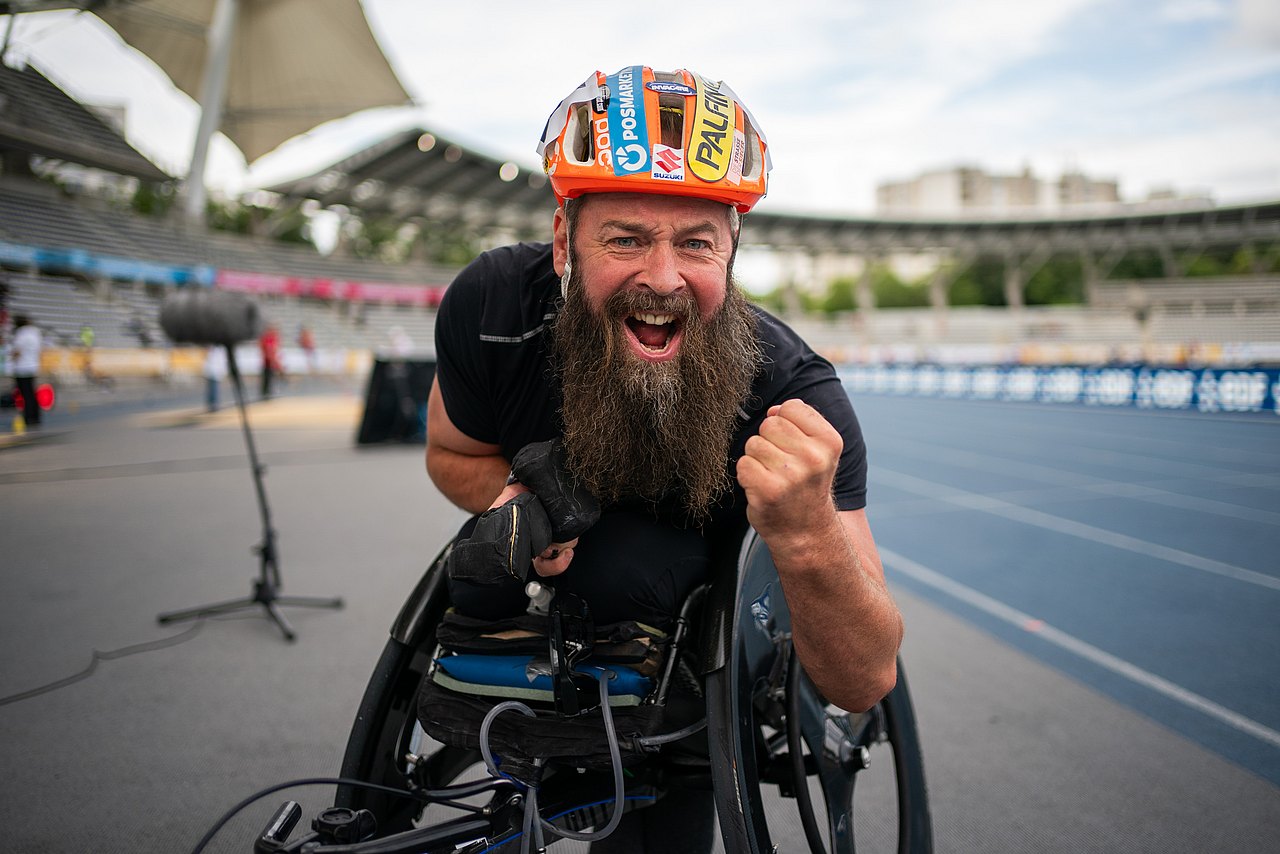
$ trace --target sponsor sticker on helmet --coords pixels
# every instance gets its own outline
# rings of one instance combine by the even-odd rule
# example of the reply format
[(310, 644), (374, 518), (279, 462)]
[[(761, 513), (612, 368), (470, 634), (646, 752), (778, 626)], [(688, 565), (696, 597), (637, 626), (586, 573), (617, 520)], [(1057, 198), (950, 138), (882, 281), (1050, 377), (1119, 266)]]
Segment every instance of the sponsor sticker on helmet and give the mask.
[(735, 112), (735, 105), (731, 97), (721, 92), (721, 83), (708, 81), (695, 74), (696, 88), (696, 98), (693, 128), (689, 146), (688, 167), (695, 176), (705, 182), (711, 183), (718, 182), (725, 178), (729, 170), (732, 150)]
[(649, 170), (649, 148), (647, 119), (641, 83), (643, 74), (643, 66), (631, 66), (609, 76), (606, 82), (610, 95), (608, 106), (608, 132), (613, 148), (613, 170), (615, 175), (623, 176)]
[(734, 185), (739, 185), (742, 179), (746, 148), (745, 136), (742, 131), (734, 129), (733, 146), (727, 178), (728, 182)]
[(684, 154), (683, 150), (659, 144), (654, 144), (652, 155), (653, 162), (652, 177), (659, 180), (684, 181)]
[(646, 88), (652, 91), (664, 94), (674, 94), (686, 96), (691, 96), (696, 94), (696, 90), (692, 87), (680, 82), (652, 81), (645, 84)]

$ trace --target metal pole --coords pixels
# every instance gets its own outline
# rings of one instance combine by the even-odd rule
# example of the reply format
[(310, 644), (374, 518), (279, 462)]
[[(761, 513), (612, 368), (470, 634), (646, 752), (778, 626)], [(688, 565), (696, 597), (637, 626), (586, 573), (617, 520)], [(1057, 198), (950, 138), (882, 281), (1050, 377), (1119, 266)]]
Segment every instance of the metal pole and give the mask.
[(17, 16), (17, 12), (13, 12), (9, 15), (9, 19), (7, 24), (3, 43), (0, 47), (0, 61), (3, 61), (11, 42)]
[(201, 114), (189, 170), (184, 189), (183, 211), (186, 221), (194, 225), (203, 225), (206, 196), (204, 177), (210, 140), (221, 124), (236, 16), (238, 11), (238, 0), (218, 0), (208, 32), (205, 71), (201, 91)]

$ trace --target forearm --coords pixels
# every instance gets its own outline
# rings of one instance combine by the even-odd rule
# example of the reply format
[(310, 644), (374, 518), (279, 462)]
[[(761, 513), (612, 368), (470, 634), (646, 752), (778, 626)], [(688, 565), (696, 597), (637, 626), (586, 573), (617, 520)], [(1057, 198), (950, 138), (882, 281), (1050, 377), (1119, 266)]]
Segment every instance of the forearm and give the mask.
[(871, 706), (891, 690), (896, 680), (896, 658), (903, 634), (902, 618), (885, 586), (873, 542), (859, 543), (833, 509), (804, 530), (764, 537), (776, 564), (792, 618), (793, 643), (809, 677), (829, 701), (850, 711), (861, 711)]
[(510, 463), (501, 454), (483, 455), (471, 455), (463, 454), (429, 443), (427, 448), (426, 463), (429, 476), (441, 493), (456, 505), (469, 512), (478, 514), (489, 508), (504, 487), (510, 470)]

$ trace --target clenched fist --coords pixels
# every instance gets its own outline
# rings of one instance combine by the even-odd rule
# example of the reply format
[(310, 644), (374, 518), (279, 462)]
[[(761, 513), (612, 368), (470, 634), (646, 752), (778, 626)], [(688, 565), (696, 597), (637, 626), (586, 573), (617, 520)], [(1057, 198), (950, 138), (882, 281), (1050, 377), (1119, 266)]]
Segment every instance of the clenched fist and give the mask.
[(766, 539), (798, 534), (833, 515), (832, 485), (843, 447), (842, 436), (816, 409), (798, 398), (770, 407), (757, 434), (748, 439), (743, 457), (738, 461), (736, 475), (748, 499), (747, 516), (753, 527)]

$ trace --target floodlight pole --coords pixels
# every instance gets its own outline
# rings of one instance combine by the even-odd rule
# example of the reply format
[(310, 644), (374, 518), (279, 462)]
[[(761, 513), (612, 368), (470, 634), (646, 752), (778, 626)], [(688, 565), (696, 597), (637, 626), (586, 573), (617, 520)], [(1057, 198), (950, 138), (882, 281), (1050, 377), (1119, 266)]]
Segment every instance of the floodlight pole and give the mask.
[(235, 25), (238, 12), (238, 0), (217, 0), (206, 41), (207, 46), (204, 78), (201, 89), (201, 112), (189, 170), (184, 189), (183, 210), (185, 220), (192, 225), (204, 225), (206, 194), (204, 175), (206, 170), (208, 149), (212, 135), (220, 127), (226, 96), (226, 90)]

